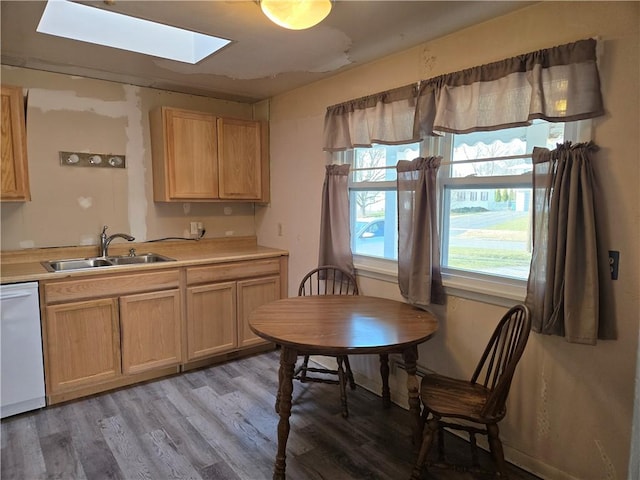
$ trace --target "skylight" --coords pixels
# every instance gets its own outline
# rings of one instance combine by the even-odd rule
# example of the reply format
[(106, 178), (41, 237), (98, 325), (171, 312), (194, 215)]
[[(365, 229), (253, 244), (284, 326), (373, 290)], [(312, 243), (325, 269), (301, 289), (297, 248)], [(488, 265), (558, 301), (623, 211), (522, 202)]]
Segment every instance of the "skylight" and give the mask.
[(197, 63), (228, 44), (230, 40), (219, 38), (121, 14), (65, 0), (49, 0), (37, 28), (38, 32), (81, 41), (193, 64)]

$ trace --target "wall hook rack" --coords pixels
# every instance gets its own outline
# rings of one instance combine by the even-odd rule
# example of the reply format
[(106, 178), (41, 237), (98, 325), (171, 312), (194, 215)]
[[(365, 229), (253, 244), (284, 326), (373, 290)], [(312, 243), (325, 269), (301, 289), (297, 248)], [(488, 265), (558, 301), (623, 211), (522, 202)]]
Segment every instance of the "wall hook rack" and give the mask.
[(63, 166), (68, 166), (102, 168), (126, 168), (126, 155), (106, 154), (73, 152), (69, 152), (59, 151), (60, 164)]

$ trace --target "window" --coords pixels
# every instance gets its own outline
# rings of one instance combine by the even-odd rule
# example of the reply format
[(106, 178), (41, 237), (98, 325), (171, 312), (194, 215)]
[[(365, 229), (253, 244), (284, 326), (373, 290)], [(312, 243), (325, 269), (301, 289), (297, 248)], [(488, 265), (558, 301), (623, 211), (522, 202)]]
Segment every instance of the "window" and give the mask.
[(412, 160), (420, 155), (420, 144), (415, 144), (394, 146), (378, 145), (368, 148), (356, 148), (346, 153), (346, 161), (352, 164), (349, 188), (351, 211), (352, 252), (357, 255), (397, 260), (397, 218), (396, 165), (399, 160)]
[(519, 280), (526, 280), (528, 276), (532, 243), (531, 233), (532, 169), (531, 154), (534, 146), (554, 148), (556, 143), (564, 142), (564, 125), (537, 121), (533, 125), (490, 132), (478, 132), (467, 134), (449, 134), (442, 139), (441, 144), (444, 161), (439, 173), (440, 185), (441, 265), (444, 272), (487, 275)]
[(471, 285), (484, 284), (478, 291), (500, 290), (497, 295), (503, 294), (502, 285), (523, 287), (528, 276), (531, 255), (532, 167), (531, 154), (535, 145), (552, 149), (567, 138), (581, 142), (588, 129), (579, 132), (580, 122), (570, 124), (535, 121), (531, 126), (466, 134), (446, 134), (442, 137), (408, 145), (375, 145), (370, 148), (358, 148), (345, 152), (342, 160), (352, 164), (349, 187), (351, 214), (352, 248), (358, 268), (378, 269), (381, 261), (392, 262), (397, 260), (397, 225), (396, 164), (398, 160), (411, 160), (419, 156), (442, 155), (443, 159), (439, 172), (439, 213), (441, 245), (441, 265), (446, 287), (463, 278), (464, 290)]
[(70, 1), (50, 1), (46, 5), (37, 29), (41, 33), (101, 45), (192, 64), (196, 64), (202, 60), (230, 43), (229, 40), (146, 20)]

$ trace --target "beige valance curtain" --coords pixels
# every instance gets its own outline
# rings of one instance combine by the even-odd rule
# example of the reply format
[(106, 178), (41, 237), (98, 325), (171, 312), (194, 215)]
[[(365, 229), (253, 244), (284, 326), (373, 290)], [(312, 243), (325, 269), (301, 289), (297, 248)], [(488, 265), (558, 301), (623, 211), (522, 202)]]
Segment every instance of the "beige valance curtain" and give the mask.
[(324, 133), (326, 151), (338, 151), (356, 147), (370, 147), (373, 143), (386, 144), (401, 144), (419, 141), (419, 136), (414, 136), (414, 120), (416, 108), (417, 85), (410, 85), (337, 105), (328, 108), (325, 118)]
[[(324, 150), (332, 152), (378, 144), (398, 144), (411, 143), (440, 132), (465, 133), (526, 125), (536, 118), (559, 123), (597, 117), (604, 114), (597, 64), (595, 39), (588, 39), (538, 51), (426, 80), (410, 85), (329, 107), (325, 115)], [(538, 331), (564, 335), (571, 341), (594, 343), (596, 337), (609, 338), (610, 333), (601, 316), (592, 323), (577, 317), (587, 317), (603, 307), (598, 302), (579, 305), (573, 301), (580, 296), (581, 284), (589, 288), (588, 295), (599, 295), (592, 287), (594, 275), (601, 277), (602, 272), (586, 272), (581, 262), (600, 262), (593, 250), (583, 251), (567, 245), (549, 253), (564, 261), (564, 265), (547, 263), (546, 249), (539, 237), (544, 234), (547, 242), (556, 241), (557, 230), (540, 230), (536, 227), (537, 246), (534, 250), (534, 265), (529, 283), (528, 302), (533, 302), (535, 315), (539, 315)], [(435, 213), (435, 174), (439, 160), (417, 159), (416, 164), (406, 168), (402, 165), (398, 172), (399, 246), (398, 275), (401, 292), (412, 303), (420, 305), (439, 303), (441, 292), (437, 223)], [(562, 276), (549, 277), (553, 269), (582, 271), (588, 281), (566, 288)], [(589, 167), (572, 177), (574, 184), (580, 188), (582, 177), (591, 175)], [(578, 227), (571, 226), (566, 235), (579, 246), (580, 239), (574, 237)], [(351, 255), (348, 245), (342, 245), (342, 256)], [(348, 239), (348, 214), (342, 221)], [(567, 198), (574, 198), (577, 190), (572, 189)], [(343, 186), (346, 195), (346, 181)]]
[(612, 339), (616, 338), (613, 309), (611, 303), (611, 285), (607, 250), (603, 243), (603, 219), (598, 217), (598, 209), (601, 204), (592, 164), (592, 156), (598, 149), (592, 142), (573, 145), (567, 141), (551, 151), (545, 148), (534, 148), (533, 155), (533, 215), (534, 246), (525, 302), (532, 310), (532, 328), (539, 333), (562, 336), (571, 343), (595, 344), (598, 339)]
[(322, 195), (319, 256), (318, 265), (336, 265), (351, 273), (355, 273), (350, 245), (349, 210), (348, 179), (350, 165), (327, 165)]
[(596, 117), (604, 114), (596, 57), (596, 42), (593, 38), (576, 42), (520, 55), (515, 57), (422, 81), (416, 85), (410, 85), (329, 107), (325, 116), (324, 151), (339, 151), (359, 146), (370, 146), (374, 143), (389, 144), (411, 143), (440, 132), (466, 133), (471, 131), (494, 130), (525, 125), (535, 118), (556, 122), (565, 122)]

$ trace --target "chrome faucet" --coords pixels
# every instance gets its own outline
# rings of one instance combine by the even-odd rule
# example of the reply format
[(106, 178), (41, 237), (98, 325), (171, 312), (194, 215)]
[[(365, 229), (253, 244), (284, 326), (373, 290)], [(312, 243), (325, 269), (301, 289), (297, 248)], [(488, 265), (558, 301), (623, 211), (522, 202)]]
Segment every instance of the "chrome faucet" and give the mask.
[(126, 234), (122, 233), (118, 233), (108, 236), (106, 234), (106, 230), (109, 228), (105, 224), (99, 237), (100, 242), (99, 245), (99, 257), (104, 257), (108, 256), (108, 248), (113, 239), (119, 237), (129, 241), (136, 240), (133, 236)]

